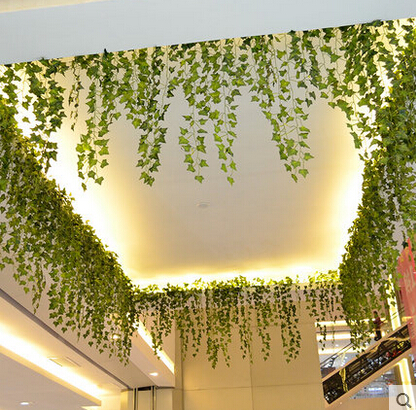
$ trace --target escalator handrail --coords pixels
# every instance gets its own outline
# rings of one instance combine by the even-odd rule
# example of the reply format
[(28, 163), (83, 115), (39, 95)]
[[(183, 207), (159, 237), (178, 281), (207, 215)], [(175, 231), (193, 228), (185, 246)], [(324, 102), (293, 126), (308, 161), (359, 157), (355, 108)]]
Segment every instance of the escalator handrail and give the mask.
[(408, 326), (406, 322), (399, 327), (392, 331), (381, 339), (370, 345), (369, 345), (365, 351), (359, 353), (356, 357), (337, 369), (332, 372), (323, 378), (322, 381), (326, 380), (332, 374), (336, 371), (340, 372), (339, 371), (345, 368), (351, 363), (357, 360), (366, 355), (387, 339), (391, 338), (394, 334), (400, 331), (405, 327)]
[(328, 375), (323, 380), (324, 396), (329, 405), (333, 403), (358, 386), (379, 370), (393, 362), (401, 355), (407, 352), (411, 347), (409, 332), (406, 323), (387, 335), (371, 346), (365, 351), (342, 367)]

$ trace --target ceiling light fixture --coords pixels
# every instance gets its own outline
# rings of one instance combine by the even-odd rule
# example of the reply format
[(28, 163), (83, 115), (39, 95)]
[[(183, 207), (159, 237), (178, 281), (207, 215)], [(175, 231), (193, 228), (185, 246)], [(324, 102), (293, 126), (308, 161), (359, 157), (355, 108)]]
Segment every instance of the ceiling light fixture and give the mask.
[(76, 362), (68, 357), (48, 357), (49, 360), (62, 367), (80, 367), (80, 365)]
[(159, 376), (158, 375), (158, 373), (157, 372), (153, 372), (148, 374), (153, 377)]
[(201, 209), (205, 209), (209, 207), (210, 205), (210, 203), (208, 202), (199, 202), (197, 205), (197, 207)]
[(23, 401), (19, 403), (21, 404), (19, 405), (24, 406), (28, 406), (34, 403), (31, 402)]

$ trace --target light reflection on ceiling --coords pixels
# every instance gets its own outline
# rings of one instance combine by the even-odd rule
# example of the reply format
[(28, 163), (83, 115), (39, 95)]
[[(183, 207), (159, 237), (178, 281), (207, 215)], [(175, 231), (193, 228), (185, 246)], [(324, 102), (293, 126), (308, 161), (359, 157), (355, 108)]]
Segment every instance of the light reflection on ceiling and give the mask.
[[(139, 179), (139, 170), (135, 168), (138, 137), (126, 122), (119, 122), (111, 128), (109, 166), (104, 171), (105, 180), (102, 186), (89, 185), (87, 192), (83, 192), (77, 175), (75, 147), (81, 125), (72, 133), (66, 125), (57, 140), (60, 145), (60, 155), (49, 173), (75, 198), (74, 207), (95, 229), (98, 235), (109, 248), (117, 253), (125, 271), (135, 283), (142, 284), (192, 281), (198, 278), (205, 280), (230, 278), (240, 275), (249, 277), (280, 278), (286, 276), (305, 278), (308, 274), (337, 268), (348, 237), (348, 230), (354, 218), (361, 195), (362, 166), (347, 130), (343, 114), (329, 108), (324, 101), (311, 108), (309, 127), (311, 131), (310, 144), (314, 159), (308, 163), (310, 175), (296, 184), (284, 170), (278, 159), (278, 151), (271, 142), (269, 126), (244, 94), (240, 102), (237, 132), (239, 137), (235, 144), (235, 159), (238, 169), (233, 186), (229, 186), (224, 175), (219, 169), (214, 147), (208, 145), (208, 167), (203, 185), (196, 182), (183, 165), (183, 155), (177, 143), (177, 135), (184, 106), (179, 97), (175, 97), (167, 117), (168, 134), (166, 146), (162, 148), (161, 166), (153, 187), (144, 186)], [(201, 208), (200, 203), (210, 204)]]

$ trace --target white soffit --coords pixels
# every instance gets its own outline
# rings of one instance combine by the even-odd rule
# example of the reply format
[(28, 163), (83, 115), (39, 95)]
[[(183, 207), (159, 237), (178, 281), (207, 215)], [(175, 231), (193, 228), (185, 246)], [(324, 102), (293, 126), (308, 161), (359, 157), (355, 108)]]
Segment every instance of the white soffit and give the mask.
[(35, 371), (0, 353), (0, 368), (2, 369), (0, 373), (0, 408), (7, 410), (15, 410), (23, 408), (20, 402), (26, 402), (32, 404), (27, 408), (33, 408), (45, 410), (54, 410), (58, 408), (61, 410), (80, 410), (85, 406), (95, 406), (97, 403), (88, 399), (36, 372)]
[(0, 13), (7, 12), (13, 12), (23, 10), (33, 9), (38, 8), (44, 8), (60, 6), (74, 4), (79, 4), (91, 2), (96, 1), (104, 1), (102, 0), (0, 0)]
[[(135, 361), (130, 363), (126, 366), (115, 357), (109, 358), (107, 351), (102, 354), (94, 347), (88, 346), (88, 340), (78, 339), (75, 333), (70, 331), (63, 333), (53, 325), (49, 315), (47, 298), (44, 296), (37, 311), (35, 321), (32, 314), (31, 295), (24, 293), (12, 277), (13, 270), (7, 268), (2, 271), (0, 283), (0, 352), (6, 355), (57, 383), (62, 384), (65, 388), (72, 389), (79, 395), (84, 394), (80, 390), (84, 389), (87, 398), (95, 397), (101, 400), (109, 395), (119, 394), (120, 390), (136, 387), (145, 387), (153, 384), (168, 386), (173, 385), (172, 373), (166, 366), (163, 361), (158, 359), (144, 340), (142, 336), (136, 335), (132, 348), (132, 355), (135, 355)], [(166, 339), (167, 344), (164, 348), (170, 357), (174, 358), (174, 337)], [(155, 378), (148, 374), (156, 371), (161, 377)], [(2, 407), (0, 402), (0, 410), (10, 410)], [(2, 387), (0, 376), (0, 397)]]
[(173, 44), (255, 35), (287, 32), (291, 30), (305, 30), (315, 28), (346, 25), (380, 19), (385, 20), (416, 16), (416, 2), (412, 0), (400, 0), (393, 2), (389, 0), (351, 0), (347, 2), (340, 0), (316, 0), (312, 2), (303, 0), (239, 0), (176, 0), (108, 0), (65, 6), (0, 13), (0, 64), (103, 52), (104, 48), (110, 51)]

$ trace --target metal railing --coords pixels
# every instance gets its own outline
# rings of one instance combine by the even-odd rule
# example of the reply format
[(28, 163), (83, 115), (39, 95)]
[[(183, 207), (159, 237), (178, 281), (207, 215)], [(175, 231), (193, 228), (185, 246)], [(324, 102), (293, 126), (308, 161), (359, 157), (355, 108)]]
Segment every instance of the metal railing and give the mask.
[[(333, 366), (339, 357), (344, 357), (346, 353), (350, 350), (355, 348), (354, 344), (351, 342), (343, 347), (337, 352), (333, 354), (324, 360), (320, 363), (320, 367), (322, 378), (337, 368)], [(397, 316), (401, 317), (402, 313), (404, 312), (404, 308), (402, 308), (392, 316), (389, 321), (384, 321), (381, 327), (385, 334), (390, 333), (392, 330), (391, 324), (391, 320), (397, 317)]]
[(406, 324), (381, 339), (361, 354), (344, 366), (323, 379), (323, 384), (324, 396), (329, 405), (333, 402), (358, 385), (375, 373), (396, 359), (411, 348), (408, 329)]

